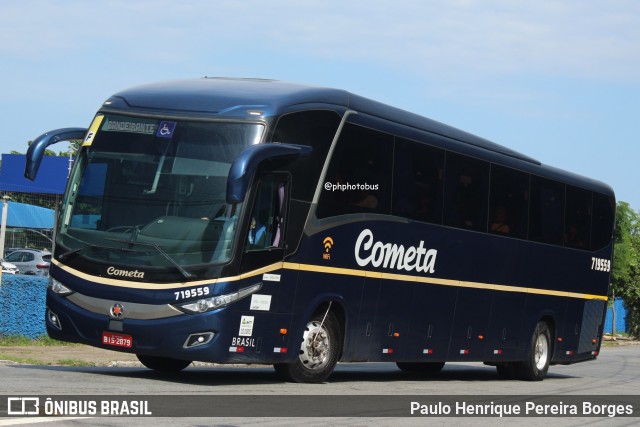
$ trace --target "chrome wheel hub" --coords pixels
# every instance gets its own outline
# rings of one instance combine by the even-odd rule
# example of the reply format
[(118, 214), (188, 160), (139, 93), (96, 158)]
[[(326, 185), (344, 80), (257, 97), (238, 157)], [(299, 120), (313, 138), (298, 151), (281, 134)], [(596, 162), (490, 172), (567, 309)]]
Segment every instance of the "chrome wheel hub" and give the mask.
[(535, 346), (534, 362), (538, 370), (543, 370), (547, 363), (549, 355), (549, 344), (544, 334), (540, 334), (537, 338)]
[(330, 340), (328, 331), (323, 327), (319, 321), (312, 321), (308, 323), (304, 334), (299, 357), (302, 363), (307, 369), (314, 370), (321, 370), (328, 364), (330, 352)]

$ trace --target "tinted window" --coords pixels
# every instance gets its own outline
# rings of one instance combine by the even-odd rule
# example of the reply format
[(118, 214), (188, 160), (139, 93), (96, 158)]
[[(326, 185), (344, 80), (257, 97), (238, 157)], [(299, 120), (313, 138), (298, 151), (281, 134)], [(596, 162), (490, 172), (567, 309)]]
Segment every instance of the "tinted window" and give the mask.
[(489, 232), (494, 234), (507, 235), (519, 238), (527, 238), (529, 191), (529, 175), (515, 170), (495, 165), (492, 165), (491, 172), (491, 183), (489, 217)]
[(393, 139), (391, 135), (347, 123), (343, 129), (332, 157), (318, 205), (317, 216), (321, 218), (330, 216), (354, 213), (375, 213), (390, 214), (392, 155)]
[(591, 214), (592, 192), (571, 186), (567, 186), (566, 193), (566, 214), (565, 219), (564, 242), (565, 246), (580, 249), (588, 249), (590, 240), (591, 228)]
[(310, 201), (315, 191), (321, 171), (324, 165), (327, 154), (340, 122), (340, 117), (334, 111), (307, 111), (292, 113), (281, 117), (278, 122), (272, 139), (277, 142), (312, 146), (313, 150), (309, 156), (298, 159), (293, 162), (288, 162), (287, 168), (297, 178), (291, 184), (291, 198)]
[(488, 191), (489, 163), (464, 156), (451, 153), (447, 153), (445, 175), (444, 198), (445, 207), (444, 216), (444, 224), (451, 226), (479, 231), (487, 231), (487, 211)]
[(611, 197), (597, 193), (593, 193), (593, 215), (592, 232), (591, 249), (596, 250), (602, 248), (611, 242), (615, 212), (615, 200)]
[(530, 228), (529, 233), (530, 240), (546, 243), (562, 245), (563, 235), (564, 203), (564, 185), (551, 180), (533, 176), (531, 180)]
[(415, 142), (397, 138), (394, 156), (393, 214), (421, 221), (436, 223), (442, 223), (442, 203), (444, 168), (444, 150), (439, 149)]

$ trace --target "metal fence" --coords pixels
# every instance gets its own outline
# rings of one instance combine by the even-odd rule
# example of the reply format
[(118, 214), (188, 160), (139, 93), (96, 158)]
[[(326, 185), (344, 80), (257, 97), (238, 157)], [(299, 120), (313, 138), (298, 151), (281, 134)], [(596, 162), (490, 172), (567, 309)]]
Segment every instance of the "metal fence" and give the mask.
[[(52, 251), (53, 247), (54, 233), (54, 229), (42, 229), (13, 227), (7, 226), (5, 237), (4, 251), (5, 255), (11, 252), (12, 249), (25, 248), (44, 250)], [(5, 192), (11, 201), (38, 206), (54, 210), (56, 213), (61, 199), (61, 195), (51, 194), (40, 194), (17, 192)]]

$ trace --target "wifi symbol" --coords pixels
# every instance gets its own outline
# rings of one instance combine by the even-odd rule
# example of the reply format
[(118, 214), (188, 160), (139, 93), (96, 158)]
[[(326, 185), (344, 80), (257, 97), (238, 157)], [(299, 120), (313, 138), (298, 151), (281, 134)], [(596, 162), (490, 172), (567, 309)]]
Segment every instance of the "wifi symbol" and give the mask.
[(333, 239), (330, 237), (326, 237), (323, 241), (323, 242), (325, 248), (325, 252), (327, 252), (328, 253), (332, 247), (334, 243)]

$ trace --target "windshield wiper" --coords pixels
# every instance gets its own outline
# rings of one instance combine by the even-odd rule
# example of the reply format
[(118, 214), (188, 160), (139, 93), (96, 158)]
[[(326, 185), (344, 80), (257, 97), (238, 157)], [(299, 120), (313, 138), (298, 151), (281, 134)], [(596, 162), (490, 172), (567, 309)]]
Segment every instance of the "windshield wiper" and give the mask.
[[(110, 238), (106, 238), (106, 240), (135, 245), (147, 246), (152, 247), (166, 259), (187, 279), (195, 277), (194, 275), (188, 272), (167, 254), (159, 245), (155, 244)], [(89, 248), (107, 249), (108, 250), (123, 252), (131, 252), (140, 253), (143, 251), (126, 248), (119, 248), (110, 246), (93, 244), (88, 244), (66, 252), (57, 257), (59, 260), (63, 261), (69, 257)]]
[(78, 248), (68, 251), (58, 256), (58, 259), (62, 261), (73, 255), (77, 254), (82, 251), (89, 248), (93, 248), (113, 250), (124, 252), (141, 252), (141, 251), (125, 248), (115, 248), (110, 246), (93, 244), (88, 244)]
[[(137, 245), (151, 247), (155, 249), (159, 253), (168, 261), (187, 279), (195, 277), (194, 275), (188, 272), (181, 266), (172, 258), (157, 244), (133, 241), (129, 240), (125, 240), (110, 238), (105, 238), (105, 240), (128, 244), (131, 245)], [(134, 250), (128, 249), (122, 249), (125, 250), (136, 252)], [(113, 249), (118, 249), (116, 248), (110, 248)]]

